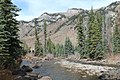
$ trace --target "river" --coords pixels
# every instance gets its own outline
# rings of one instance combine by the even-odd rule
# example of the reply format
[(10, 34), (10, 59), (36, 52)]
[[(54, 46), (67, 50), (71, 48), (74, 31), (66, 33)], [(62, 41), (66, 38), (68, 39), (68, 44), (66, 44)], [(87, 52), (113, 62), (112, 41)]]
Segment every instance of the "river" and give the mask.
[[(84, 76), (79, 73), (73, 71), (69, 71), (68, 69), (62, 67), (58, 64), (55, 64), (56, 60), (51, 60), (53, 61), (49, 61), (41, 62), (39, 63), (43, 65), (41, 67), (37, 69), (33, 69), (32, 73), (36, 73), (40, 74), (44, 76), (49, 76), (54, 80), (98, 80), (97, 77), (93, 76), (85, 76), (84, 74)], [(30, 67), (30, 62), (25, 60), (24, 59), (21, 65), (21, 66), (24, 65), (29, 65)]]

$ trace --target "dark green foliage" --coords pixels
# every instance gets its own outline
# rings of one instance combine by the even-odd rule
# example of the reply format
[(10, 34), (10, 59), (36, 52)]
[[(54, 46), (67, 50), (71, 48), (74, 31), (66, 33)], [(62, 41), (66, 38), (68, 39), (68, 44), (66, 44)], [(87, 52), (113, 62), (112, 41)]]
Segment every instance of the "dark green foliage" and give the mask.
[(52, 53), (52, 48), (51, 50), (52, 45), (51, 47), (52, 43), (52, 42), (50, 38), (47, 40), (47, 51), (48, 53)]
[(43, 50), (41, 42), (40, 44), (36, 39), (35, 44), (35, 55), (38, 56), (42, 56), (43, 54)]
[(55, 48), (56, 48), (54, 43), (52, 43), (51, 46), (51, 51), (54, 56), (55, 53)]
[(47, 33), (46, 29), (47, 25), (45, 19), (44, 22), (44, 56), (46, 54), (47, 50), (47, 41), (46, 43), (47, 39)]
[[(4, 63), (3, 65), (5, 65), (2, 67), (7, 68), (11, 67), (9, 66), (14, 66), (15, 61), (21, 54), (22, 47), (20, 46), (20, 42), (21, 43), (19, 39), (18, 32), (19, 30), (17, 26), (18, 25), (18, 21), (14, 18), (19, 15), (15, 12), (17, 12), (21, 9), (19, 9), (10, 1), (12, 0), (0, 0), (0, 53), (2, 56), (0, 57), (5, 59), (4, 60), (0, 60), (0, 61)], [(9, 56), (6, 56), (7, 55)]]
[(103, 31), (102, 29), (103, 37), (102, 35), (103, 42), (102, 40), (103, 48), (103, 53), (107, 53), (108, 46), (107, 45), (106, 32), (106, 27), (105, 18), (106, 20), (105, 16), (105, 12), (103, 10), (103, 19), (102, 17), (103, 21)]
[(67, 56), (71, 54), (74, 54), (74, 48), (71, 41), (70, 41), (69, 37), (66, 37), (65, 44), (65, 55)]
[(58, 57), (60, 54), (60, 45), (58, 43), (55, 48), (55, 52), (57, 53), (54, 55)]
[(47, 41), (47, 52), (50, 53), (55, 54), (55, 44), (51, 41), (50, 37)]
[(60, 56), (64, 57), (64, 46), (59, 44), (57, 44), (55, 50), (56, 48), (56, 56), (60, 57)]
[(104, 56), (104, 48), (103, 50), (104, 45), (103, 47), (104, 43), (102, 40), (102, 26), (103, 22), (102, 24), (103, 19), (103, 15), (102, 17), (101, 12), (100, 13), (99, 11), (95, 13), (97, 21), (98, 21), (98, 25), (97, 26), (99, 31), (97, 33), (99, 37), (98, 40), (99, 38), (98, 43), (98, 44), (96, 48), (97, 52), (96, 50), (96, 56), (95, 54), (96, 59), (101, 58), (105, 57)]
[(56, 52), (55, 56), (60, 57), (60, 56), (64, 57), (64, 46), (59, 44), (57, 44), (55, 48), (55, 52)]
[(47, 40), (47, 53), (50, 53), (57, 57), (64, 56), (64, 46), (59, 44), (56, 44), (56, 45), (52, 42), (50, 38)]
[(77, 36), (78, 44), (78, 51), (81, 55), (81, 57), (84, 57), (85, 55), (85, 36), (84, 32), (83, 19), (83, 15), (80, 15), (78, 19), (78, 22), (76, 26), (77, 30), (78, 38)]
[(65, 55), (65, 49), (63, 45), (60, 45), (60, 56), (64, 57)]
[(115, 54), (120, 53), (120, 30), (118, 26), (116, 25), (114, 30), (113, 39), (113, 51)]
[(29, 48), (25, 41), (22, 41), (21, 47), (22, 45), (22, 51), (21, 52), (24, 57), (29, 51)]
[(96, 14), (92, 11), (94, 10), (92, 8), (89, 14), (88, 30), (88, 39), (87, 37), (88, 45), (88, 50), (89, 54), (88, 52), (90, 58), (93, 59), (94, 59), (98, 58), (101, 53), (102, 55), (102, 41), (101, 43), (102, 39), (101, 22), (101, 18), (100, 20), (97, 13)]
[(43, 50), (42, 45), (39, 41), (39, 39), (37, 30), (36, 26), (37, 28), (37, 22), (35, 18), (35, 54), (36, 56), (41, 55), (43, 55)]

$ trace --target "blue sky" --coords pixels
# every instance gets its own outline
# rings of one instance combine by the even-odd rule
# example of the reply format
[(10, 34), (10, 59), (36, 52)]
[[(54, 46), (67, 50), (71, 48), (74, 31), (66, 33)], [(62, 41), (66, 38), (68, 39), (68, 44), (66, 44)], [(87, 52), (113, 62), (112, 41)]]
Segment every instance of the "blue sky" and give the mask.
[[(94, 9), (95, 9), (109, 5), (111, 3), (117, 1), (115, 0), (12, 0), (12, 2), (16, 5), (21, 9), (23, 9), (19, 12), (19, 16), (16, 18), (19, 20), (24, 20), (29, 21), (33, 19), (34, 18), (39, 17), (42, 13), (46, 12), (50, 13), (65, 12), (69, 9), (72, 8), (77, 8), (90, 9), (92, 5)], [(120, 1), (120, 0), (116, 0), (119, 1)]]

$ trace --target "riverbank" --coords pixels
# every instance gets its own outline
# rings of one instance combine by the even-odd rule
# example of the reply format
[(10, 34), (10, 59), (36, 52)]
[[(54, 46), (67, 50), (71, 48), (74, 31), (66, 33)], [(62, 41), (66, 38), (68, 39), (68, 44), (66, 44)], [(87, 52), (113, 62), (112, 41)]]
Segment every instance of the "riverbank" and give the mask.
[[(34, 70), (30, 73), (33, 77), (35, 74), (35, 78), (37, 73), (38, 76), (38, 74), (44, 76), (42, 77), (47, 76), (51, 77), (52, 80), (82, 80), (80, 79), (85, 80), (97, 80), (95, 76), (91, 76), (83, 77), (80, 73), (74, 72), (70, 72), (65, 68), (60, 66), (60, 64), (58, 64), (58, 60), (59, 61), (61, 60), (55, 59), (51, 60), (42, 62), (41, 59), (39, 62), (43, 65), (38, 68), (31, 68)], [(29, 65), (32, 63), (29, 61), (25, 60), (24, 59), (21, 65), (21, 66), (24, 65)], [(27, 76), (32, 77), (27, 74), (28, 75), (24, 77), (29, 77)], [(38, 79), (36, 80), (41, 80), (42, 78)]]
[(68, 71), (73, 71), (78, 72), (84, 75), (94, 76), (94, 75), (103, 80), (105, 79), (108, 80), (112, 79), (113, 80), (120, 80), (120, 72), (119, 74), (120, 70), (119, 68), (106, 66), (105, 65), (103, 66), (97, 65), (93, 64), (95, 65), (89, 64), (86, 63), (86, 64), (74, 62), (69, 61), (65, 60), (60, 60), (62, 61), (58, 62), (61, 66), (66, 68), (70, 70)]
[(83, 72), (88, 75), (97, 75), (97, 76), (101, 75), (101, 72), (105, 72), (109, 70), (116, 69), (114, 67), (102, 66), (93, 65), (87, 64), (77, 63), (64, 60), (63, 59), (60, 63), (62, 67), (64, 67), (75, 71), (76, 72), (82, 72), (83, 74)]
[[(118, 69), (119, 65), (120, 64), (115, 64), (115, 62), (111, 64), (112, 63), (106, 63), (109, 61), (104, 60), (94, 61), (86, 59), (82, 59), (77, 61), (64, 59), (64, 60), (58, 58), (54, 58), (55, 62), (53, 65), (55, 64), (56, 65), (60, 64), (62, 68), (66, 68), (66, 70), (70, 72), (71, 70), (71, 72), (80, 73), (81, 76), (82, 74), (82, 77), (93, 76), (97, 76), (101, 79), (103, 80), (106, 79), (106, 80), (113, 79), (113, 80), (116, 79), (116, 80), (120, 79), (120, 69)], [(40, 61), (44, 64), (45, 62), (46, 64), (46, 59), (48, 60), (47, 65), (48, 64), (49, 64), (50, 61), (49, 60), (51, 59), (47, 59), (47, 58), (48, 57), (43, 58), (32, 56), (34, 55), (30, 55), (28, 56), (24, 59), (30, 61), (30, 63), (32, 62), (36, 62)], [(48, 65), (51, 66), (52, 64)], [(54, 69), (53, 70), (54, 72)]]

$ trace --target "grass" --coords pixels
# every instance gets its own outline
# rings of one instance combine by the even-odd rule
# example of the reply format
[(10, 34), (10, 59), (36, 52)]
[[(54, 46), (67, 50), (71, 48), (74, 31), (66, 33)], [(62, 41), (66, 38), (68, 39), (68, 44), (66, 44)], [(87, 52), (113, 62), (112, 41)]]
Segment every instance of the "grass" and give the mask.
[(120, 62), (120, 54), (117, 54), (113, 55), (107, 55), (107, 57), (106, 58), (108, 63), (111, 64), (118, 64), (116, 63)]

